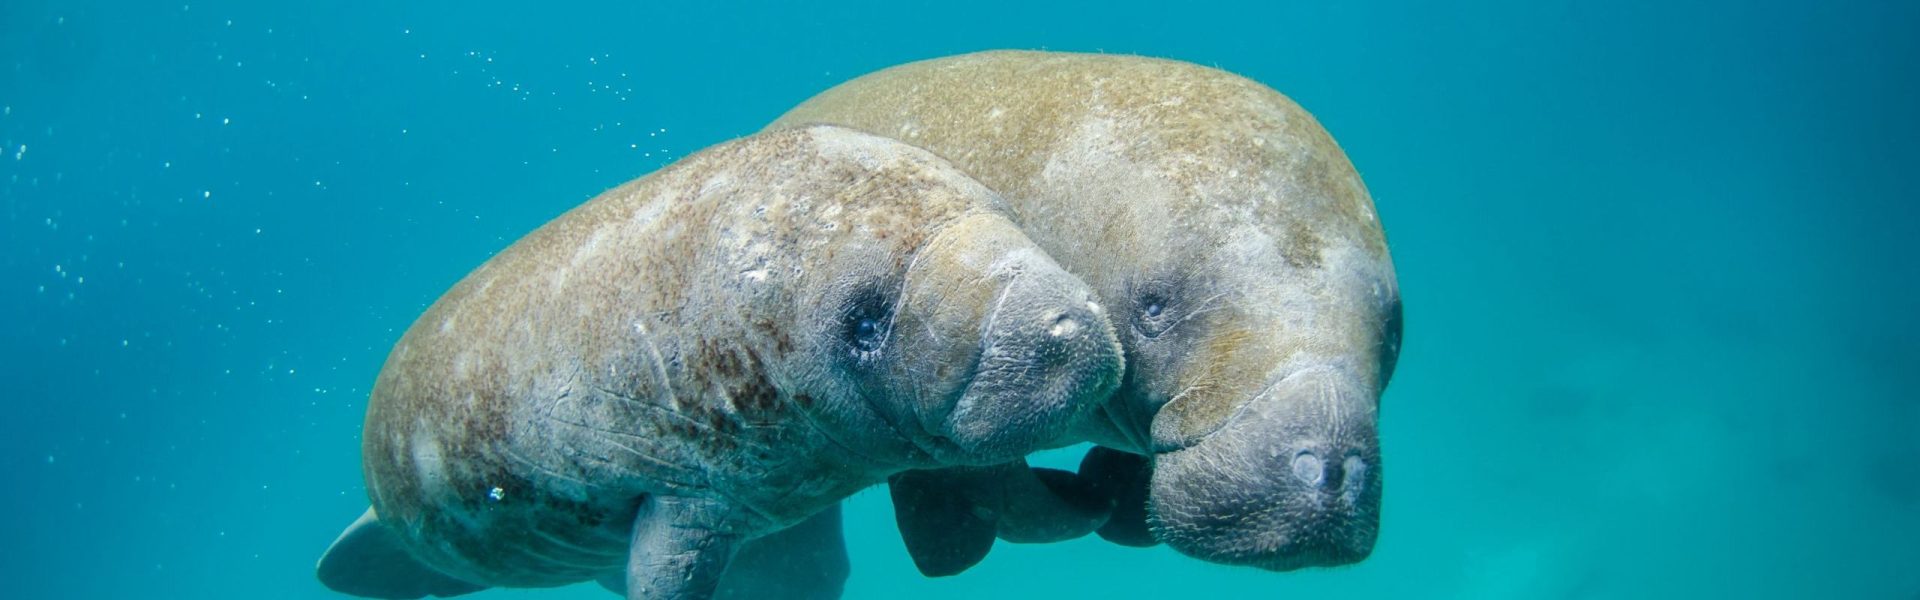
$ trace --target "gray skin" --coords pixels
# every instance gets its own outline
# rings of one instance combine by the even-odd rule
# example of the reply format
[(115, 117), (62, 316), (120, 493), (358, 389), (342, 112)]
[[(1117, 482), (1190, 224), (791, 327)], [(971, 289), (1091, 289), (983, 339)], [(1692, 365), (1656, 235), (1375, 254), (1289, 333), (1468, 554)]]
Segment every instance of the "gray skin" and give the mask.
[[(1400, 345), (1400, 297), (1381, 225), (1361, 178), (1329, 134), (1299, 105), (1253, 80), (1186, 63), (1138, 57), (1034, 52), (986, 52), (907, 64), (864, 76), (830, 89), (781, 116), (768, 130), (824, 123), (852, 127), (926, 147), (1003, 194), (1021, 217), (1024, 230), (1066, 268), (1087, 281), (1109, 309), (1128, 357), (1124, 383), (1098, 414), (1055, 444), (1088, 441), (1144, 459), (1102, 449), (1089, 456), (1079, 484), (1059, 485), (1054, 474), (1007, 467), (984, 479), (978, 469), (945, 471), (945, 490), (920, 474), (897, 476), (895, 498), (952, 498), (956, 489), (991, 499), (976, 507), (895, 506), (915, 559), (973, 543), (972, 555), (920, 562), (929, 575), (957, 572), (986, 554), (977, 538), (928, 530), (932, 521), (992, 532), (992, 525), (965, 524), (967, 513), (1000, 519), (998, 535), (1009, 540), (1006, 522), (1022, 511), (1056, 514), (1057, 531), (1028, 536), (1033, 541), (1071, 537), (1093, 527), (1122, 544), (1160, 541), (1202, 560), (1279, 570), (1353, 563), (1369, 555), (1378, 535), (1382, 468), (1376, 426), (1380, 396), (1390, 377)], [(1071, 504), (1108, 506), (1111, 516), (1065, 509), (1060, 501), (1004, 495), (1005, 489), (1033, 488), (1036, 476)], [(913, 477), (920, 488), (903, 493), (898, 484)]]
[[(800, 523), (851, 493), (902, 470), (1008, 462), (1060, 436), (1117, 386), (1123, 369), (1118, 341), (1088, 286), (1056, 265), (1013, 225), (999, 196), (930, 153), (887, 139), (831, 126), (758, 135), (718, 145), (592, 200), (527, 235), (466, 277), (425, 312), (392, 350), (372, 393), (364, 434), (364, 468), (373, 508), (320, 561), (320, 579), (335, 589), (379, 598), (459, 594), (486, 586), (557, 586), (596, 578), (634, 598), (710, 598), (739, 546)], [(410, 557), (418, 563), (357, 572), (380, 557)], [(837, 511), (814, 521), (837, 532)]]

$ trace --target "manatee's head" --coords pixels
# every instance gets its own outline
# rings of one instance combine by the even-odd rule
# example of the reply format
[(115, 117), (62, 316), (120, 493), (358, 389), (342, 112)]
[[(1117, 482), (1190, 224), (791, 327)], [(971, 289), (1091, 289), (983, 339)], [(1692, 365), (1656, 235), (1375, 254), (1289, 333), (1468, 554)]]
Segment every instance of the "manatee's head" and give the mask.
[[(841, 189), (838, 235), (831, 245), (810, 250), (822, 263), (807, 309), (829, 379), (842, 382), (920, 454), (906, 466), (983, 465), (1005, 462), (1053, 444), (1117, 388), (1123, 372), (1123, 353), (1110, 321), (1088, 285), (1059, 266), (1016, 226), (998, 195), (930, 153), (895, 142), (886, 142), (886, 160), (901, 160), (895, 167), (867, 172)], [(865, 145), (884, 139), (835, 128), (813, 128), (814, 135), (855, 136)], [(862, 162), (874, 164), (881, 156), (869, 152)]]
[(1350, 162), (1326, 131), (1298, 106), (1255, 83), (1203, 69), (1179, 67), (1166, 86), (1186, 101), (1092, 113), (1058, 142), (1036, 188), (1024, 192), (1112, 200), (1075, 202), (1075, 223), (1056, 218), (1035, 233), (1062, 262), (1099, 287), (1127, 351), (1127, 372), (1114, 400), (1103, 407), (1113, 439), (1153, 458), (1148, 495), (1148, 523), (1156, 538), (1182, 552), (1209, 561), (1279, 570), (1355, 563), (1369, 555), (1379, 534), (1383, 472), (1377, 427), (1380, 399), (1397, 360), (1401, 336), (1401, 300), (1384, 232), (1370, 196)]
[(1184, 553), (1211, 561), (1280, 570), (1348, 564), (1366, 558), (1374, 546), (1380, 520), (1382, 469), (1377, 429), (1378, 400), (1396, 361), (1401, 329), (1400, 303), (1389, 265), (1359, 248), (1321, 248), (1318, 262), (1288, 261), (1268, 237), (1251, 230), (1228, 234), (1218, 247), (1181, 254), (1185, 269), (1168, 269), (1136, 280), (1126, 318), (1116, 317), (1132, 340), (1126, 384), (1112, 409), (1120, 418), (1146, 422), (1153, 468), (1149, 490), (1150, 524), (1156, 538)]
[(1056, 264), (1003, 215), (987, 213), (970, 216), (943, 226), (915, 256), (893, 311), (857, 309), (850, 326), (856, 340), (872, 321), (878, 351), (896, 398), (913, 399), (913, 416), (929, 436), (924, 446), (942, 464), (994, 464), (1014, 459), (1059, 441), (1077, 420), (1111, 395), (1123, 374), (1123, 353), (1108, 317), (1088, 285)]
[(1223, 230), (1212, 247), (1171, 251), (1173, 268), (1150, 270), (1132, 284), (1133, 305), (1113, 308), (1131, 340), (1126, 383), (1110, 410), (1149, 433), (1143, 444), (1154, 458), (1148, 493), (1149, 523), (1156, 538), (1187, 554), (1211, 561), (1279, 570), (1350, 564), (1369, 556), (1379, 532), (1383, 472), (1377, 426), (1379, 399), (1397, 359), (1401, 333), (1401, 301), (1383, 248), (1335, 233), (1292, 232), (1313, 241), (1280, 239), (1253, 227)]

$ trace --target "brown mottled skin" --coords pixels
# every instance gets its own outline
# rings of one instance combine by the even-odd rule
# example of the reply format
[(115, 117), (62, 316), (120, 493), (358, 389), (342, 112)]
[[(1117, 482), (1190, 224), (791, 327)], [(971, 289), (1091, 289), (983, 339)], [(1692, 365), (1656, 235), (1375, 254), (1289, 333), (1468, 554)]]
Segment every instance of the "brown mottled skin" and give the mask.
[(1377, 536), (1381, 487), (1376, 412), (1399, 348), (1400, 299), (1383, 231), (1368, 192), (1342, 150), (1308, 113), (1278, 92), (1246, 78), (1186, 63), (1140, 57), (1036, 52), (984, 52), (912, 63), (872, 73), (823, 92), (782, 116), (769, 130), (812, 124), (842, 125), (912, 143), (942, 156), (1005, 196), (1030, 236), (1067, 269), (1087, 281), (1109, 309), (1128, 356), (1123, 387), (1067, 442), (1084, 440), (1152, 458), (1147, 517), (1155, 537), (1188, 554), (1219, 562), (1279, 569), (1350, 563), (1368, 555)]
[[(485, 586), (552, 586), (617, 574), (627, 567), (636, 511), (647, 496), (702, 499), (727, 508), (722, 528), (750, 539), (793, 524), (855, 491), (902, 469), (1003, 462), (1061, 436), (1087, 405), (1111, 392), (1121, 375), (1118, 344), (1083, 283), (1061, 271), (1012, 226), (995, 194), (928, 153), (891, 141), (839, 128), (817, 127), (760, 135), (722, 144), (604, 194), (539, 228), (468, 275), (421, 316), (393, 349), (374, 389), (365, 427), (364, 464), (374, 510), (418, 560), (447, 575)], [(877, 348), (850, 345), (848, 314), (878, 310)]]

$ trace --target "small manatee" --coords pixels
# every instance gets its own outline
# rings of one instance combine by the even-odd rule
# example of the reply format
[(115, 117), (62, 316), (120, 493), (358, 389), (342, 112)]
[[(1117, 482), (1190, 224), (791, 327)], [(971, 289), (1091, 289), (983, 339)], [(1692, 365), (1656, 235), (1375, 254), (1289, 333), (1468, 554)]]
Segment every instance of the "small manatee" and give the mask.
[[(634, 599), (691, 599), (712, 597), (730, 560), (745, 541), (789, 548), (778, 532), (799, 525), (800, 538), (833, 537), (834, 544), (810, 559), (825, 571), (796, 583), (837, 592), (846, 567), (838, 542), (837, 500), (904, 470), (1005, 463), (1060, 437), (1122, 378), (1122, 349), (1089, 287), (1057, 265), (1015, 227), (996, 194), (923, 149), (847, 129), (811, 126), (723, 143), (597, 197), (531, 233), (468, 275), (425, 312), (392, 350), (372, 393), (364, 431), (364, 470), (373, 507), (321, 558), (317, 574), (329, 588), (382, 599), (455, 595), (491, 586), (534, 587), (598, 580)], [(740, 558), (767, 562), (750, 548)]]

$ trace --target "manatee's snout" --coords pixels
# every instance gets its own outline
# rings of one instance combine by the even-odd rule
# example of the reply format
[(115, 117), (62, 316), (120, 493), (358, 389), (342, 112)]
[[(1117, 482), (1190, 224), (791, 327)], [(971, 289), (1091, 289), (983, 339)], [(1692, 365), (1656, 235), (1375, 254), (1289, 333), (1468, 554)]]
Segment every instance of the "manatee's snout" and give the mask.
[(1090, 288), (1037, 251), (1009, 258), (995, 270), (1004, 273), (1002, 288), (986, 315), (974, 375), (944, 422), (945, 435), (972, 463), (991, 464), (1018, 458), (1059, 438), (1080, 418), (1117, 388), (1123, 371), (1122, 350), (1104, 309), (1097, 303)]
[(1382, 480), (1376, 428), (1377, 396), (1338, 369), (1318, 368), (1294, 373), (1273, 384), (1218, 429), (1195, 444), (1156, 455), (1150, 491), (1151, 525), (1157, 538), (1184, 553), (1214, 562), (1250, 565), (1277, 571), (1355, 563), (1369, 556), (1378, 534)]

